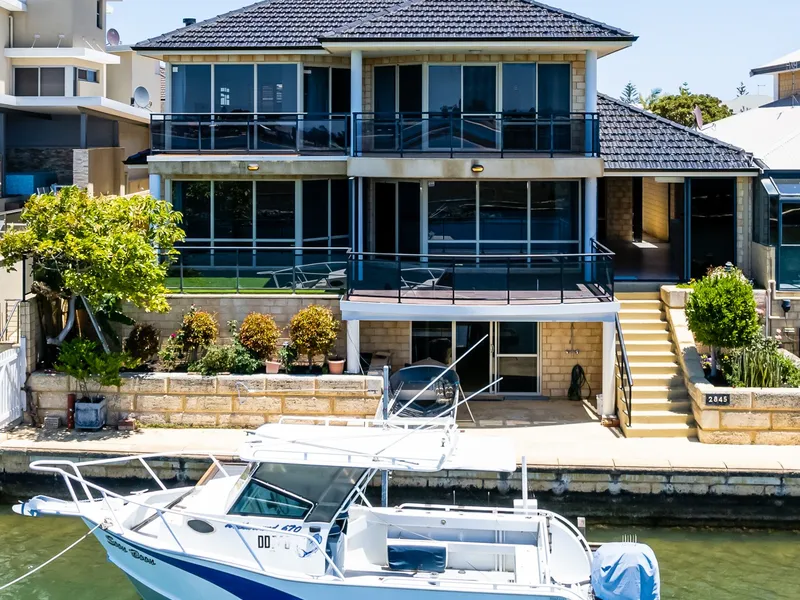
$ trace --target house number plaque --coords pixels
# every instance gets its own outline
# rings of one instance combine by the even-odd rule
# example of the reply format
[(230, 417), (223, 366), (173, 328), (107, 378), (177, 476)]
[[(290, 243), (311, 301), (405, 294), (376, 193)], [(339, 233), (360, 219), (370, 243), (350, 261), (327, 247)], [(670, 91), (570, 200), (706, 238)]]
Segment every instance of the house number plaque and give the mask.
[(705, 394), (705, 406), (729, 406), (731, 402), (731, 398), (730, 394)]

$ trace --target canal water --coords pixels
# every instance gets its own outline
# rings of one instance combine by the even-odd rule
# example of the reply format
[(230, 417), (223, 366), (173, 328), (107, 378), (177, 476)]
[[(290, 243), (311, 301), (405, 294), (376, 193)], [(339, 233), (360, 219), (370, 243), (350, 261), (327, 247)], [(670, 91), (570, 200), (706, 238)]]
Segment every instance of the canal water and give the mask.
[[(796, 600), (800, 595), (800, 532), (787, 532), (744, 530), (612, 528), (594, 527), (587, 533), (591, 541), (619, 541), (625, 534), (635, 534), (639, 541), (652, 545), (660, 562), (664, 600), (728, 600), (754, 598), (761, 600)], [(84, 541), (65, 556), (11, 589), (0, 593), (0, 600), (134, 600), (138, 598), (123, 574), (107, 562), (98, 541), (93, 538)], [(14, 515), (8, 505), (0, 505), (0, 586), (57, 554), (87, 531), (80, 521), (64, 518), (25, 518)]]

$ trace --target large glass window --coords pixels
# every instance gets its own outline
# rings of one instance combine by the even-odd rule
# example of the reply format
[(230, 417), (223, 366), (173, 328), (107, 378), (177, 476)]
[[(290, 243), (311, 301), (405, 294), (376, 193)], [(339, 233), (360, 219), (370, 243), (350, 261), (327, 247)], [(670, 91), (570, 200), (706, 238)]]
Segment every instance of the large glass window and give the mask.
[(40, 71), (41, 88), (40, 93), (41, 96), (55, 96), (62, 97), (66, 94), (65, 71), (64, 67), (42, 67)]
[(452, 324), (448, 322), (412, 322), (412, 363), (430, 358), (444, 364), (450, 364), (452, 360)]
[(181, 226), (185, 232), (188, 240), (196, 239), (207, 240), (211, 238), (211, 182), (207, 181), (172, 181), (172, 202), (174, 209), (182, 213), (183, 217)]
[(527, 182), (480, 182), (480, 240), (527, 240), (528, 234), (527, 188)]
[(333, 246), (345, 246), (349, 235), (349, 180), (341, 179), (331, 181), (331, 196), (330, 200), (331, 206), (331, 241)]
[(571, 64), (540, 64), (538, 68), (538, 110), (543, 116), (558, 115), (568, 115), (571, 107)]
[(536, 63), (509, 63), (503, 65), (503, 113), (533, 113), (536, 109)]
[(461, 109), (461, 66), (451, 66), (431, 65), (429, 69), (429, 111), (436, 113), (459, 113)]
[(173, 65), (172, 70), (172, 112), (179, 113), (211, 113), (211, 65)]
[(329, 180), (311, 180), (302, 182), (303, 190), (303, 245), (328, 246), (328, 226)]
[(476, 184), (471, 182), (439, 181), (432, 185), (428, 185), (428, 204), (429, 238), (431, 242), (444, 242), (476, 239), (476, 217), (477, 211)]
[(254, 80), (253, 65), (215, 65), (214, 70), (215, 102), (215, 113), (253, 113), (253, 90)]
[(304, 67), (304, 110), (308, 113), (329, 113), (329, 92), (330, 88), (329, 73), (329, 68), (325, 67)]
[[(579, 232), (580, 204), (579, 200), (580, 192), (579, 182), (573, 181), (531, 181), (531, 239), (532, 243), (540, 241), (553, 241), (578, 243), (580, 236)], [(536, 253), (538, 248), (532, 247), (532, 253)], [(564, 251), (570, 251), (569, 247), (560, 249)]]
[(41, 67), (21, 68), (14, 68), (14, 95), (28, 97), (35, 96), (64, 97), (66, 93), (65, 67)]
[(214, 187), (214, 239), (252, 239), (253, 235), (252, 188), (252, 182), (236, 181), (216, 181)]
[(374, 68), (375, 104), (374, 108), (376, 113), (384, 113), (391, 114), (393, 119), (396, 108), (396, 66), (380, 66)]
[(25, 96), (27, 97), (39, 95), (39, 75), (38, 68), (20, 68), (18, 67), (14, 69), (15, 81), (15, 87), (14, 92), (16, 96)]
[(258, 111), (266, 113), (298, 112), (297, 99), (298, 68), (296, 64), (259, 64), (257, 68), (258, 88)]
[(463, 113), (496, 113), (496, 66), (463, 66), (463, 98), (464, 104)]
[(295, 236), (295, 181), (258, 181), (256, 185), (256, 237), (261, 240), (286, 240), (293, 243)]

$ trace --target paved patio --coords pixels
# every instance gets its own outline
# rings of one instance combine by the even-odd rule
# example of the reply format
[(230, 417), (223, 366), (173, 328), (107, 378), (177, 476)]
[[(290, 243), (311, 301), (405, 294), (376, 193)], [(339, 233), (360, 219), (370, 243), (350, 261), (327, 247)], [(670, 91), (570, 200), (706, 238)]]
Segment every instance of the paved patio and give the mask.
[[(470, 402), (477, 424), (465, 421), (467, 411), (459, 412), (459, 421), (468, 436), (502, 436), (513, 440), (519, 457), (526, 456), (531, 469), (556, 467), (621, 471), (672, 470), (787, 474), (800, 472), (800, 448), (792, 446), (745, 446), (700, 444), (696, 439), (625, 439), (615, 430), (604, 428), (582, 403), (559, 401)], [(23, 427), (0, 435), (0, 451), (22, 451), (34, 456), (39, 453), (57, 452), (96, 455), (111, 453), (160, 453), (209, 451), (233, 457), (246, 435), (243, 430), (197, 429), (144, 429), (134, 432), (103, 431), (97, 432), (46, 431), (38, 428)]]

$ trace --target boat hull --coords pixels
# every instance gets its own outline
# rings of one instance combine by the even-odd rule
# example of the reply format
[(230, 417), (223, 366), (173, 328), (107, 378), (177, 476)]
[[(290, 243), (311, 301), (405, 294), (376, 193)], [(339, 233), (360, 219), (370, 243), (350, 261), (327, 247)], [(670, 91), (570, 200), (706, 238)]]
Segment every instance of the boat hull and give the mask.
[(468, 584), (458, 590), (447, 590), (434, 585), (429, 589), (416, 587), (398, 588), (387, 584), (352, 583), (331, 579), (320, 581), (293, 581), (175, 553), (152, 549), (130, 541), (109, 531), (98, 530), (94, 533), (107, 552), (109, 560), (126, 574), (143, 600), (194, 600), (210, 598), (221, 600), (371, 600), (377, 598), (384, 600), (463, 600), (469, 598), (476, 600), (508, 600), (526, 598), (541, 600), (573, 600), (584, 595), (576, 596), (574, 592), (565, 594), (513, 593), (492, 592), (470, 589)]

